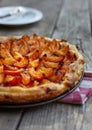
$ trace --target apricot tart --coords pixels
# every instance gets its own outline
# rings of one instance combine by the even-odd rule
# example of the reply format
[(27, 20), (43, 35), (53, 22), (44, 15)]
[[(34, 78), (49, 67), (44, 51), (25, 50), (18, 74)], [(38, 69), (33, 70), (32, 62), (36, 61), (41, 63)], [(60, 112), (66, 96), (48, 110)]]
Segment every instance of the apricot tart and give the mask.
[(80, 80), (82, 76), (84, 68), (84, 59), (82, 55), (79, 52), (75, 45), (73, 45), (64, 40), (60, 40), (43, 37), (39, 36), (35, 34), (32, 36), (25, 35), (21, 37), (14, 36), (10, 37), (0, 37), (0, 102), (13, 103), (33, 103), (47, 100), (52, 99), (72, 89)]

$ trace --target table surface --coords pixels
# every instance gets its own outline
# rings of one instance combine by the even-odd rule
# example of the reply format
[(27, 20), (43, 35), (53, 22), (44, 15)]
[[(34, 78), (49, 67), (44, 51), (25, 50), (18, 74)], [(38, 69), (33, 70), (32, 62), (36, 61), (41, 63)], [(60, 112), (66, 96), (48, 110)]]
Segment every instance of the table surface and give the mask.
[[(42, 20), (36, 23), (31, 24), (23, 26), (9, 27), (0, 25), (0, 35), (8, 36), (13, 35), (20, 35), (27, 34), (31, 35), (35, 33), (39, 34), (37, 35), (45, 36), (62, 39), (65, 39), (72, 43), (77, 45), (80, 51), (85, 57), (86, 64), (85, 65), (85, 70), (92, 70), (92, 38), (91, 27), (92, 15), (91, 8), (92, 2), (87, 0), (24, 0), (26, 1), (20, 0), (0, 0), (0, 7), (7, 6), (16, 6), (20, 5), (25, 6), (36, 8), (42, 11), (44, 16)], [(92, 128), (92, 97), (83, 105), (77, 105), (63, 104), (55, 102), (40, 106), (31, 108), (9, 109), (0, 109), (0, 130), (91, 130)]]

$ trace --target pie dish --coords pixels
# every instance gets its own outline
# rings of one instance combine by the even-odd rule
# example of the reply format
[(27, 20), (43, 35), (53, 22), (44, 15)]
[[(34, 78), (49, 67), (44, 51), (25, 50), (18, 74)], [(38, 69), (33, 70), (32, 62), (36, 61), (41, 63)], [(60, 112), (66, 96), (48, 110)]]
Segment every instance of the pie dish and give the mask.
[(73, 89), (79, 82), (83, 74), (84, 68), (84, 58), (80, 53), (76, 47), (76, 46), (69, 43), (65, 40), (61, 40), (53, 39), (45, 37), (38, 36), (37, 34), (32, 35), (34, 36), (30, 36), (26, 35), (18, 37), (18, 36), (5, 37), (1, 36), (0, 39), (0, 102), (7, 103), (15, 103), (19, 104), (28, 103), (32, 103), (50, 100), (64, 93)]

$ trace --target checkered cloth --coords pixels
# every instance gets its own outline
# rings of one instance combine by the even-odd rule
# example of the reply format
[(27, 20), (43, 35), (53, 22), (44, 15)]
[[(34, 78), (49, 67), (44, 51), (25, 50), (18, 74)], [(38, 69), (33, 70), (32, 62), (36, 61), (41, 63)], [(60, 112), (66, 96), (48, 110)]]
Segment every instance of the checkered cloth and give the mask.
[(78, 88), (73, 92), (62, 99), (61, 99), (58, 101), (64, 103), (79, 104), (84, 104), (89, 98), (92, 94), (92, 72), (85, 72), (84, 75), (83, 79)]

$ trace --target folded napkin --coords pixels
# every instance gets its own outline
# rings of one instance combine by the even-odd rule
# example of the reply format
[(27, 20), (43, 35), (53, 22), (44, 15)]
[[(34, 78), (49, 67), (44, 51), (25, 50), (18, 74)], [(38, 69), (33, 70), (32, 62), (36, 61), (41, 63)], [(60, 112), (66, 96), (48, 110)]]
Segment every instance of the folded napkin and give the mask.
[(82, 81), (79, 86), (79, 87), (76, 88), (75, 91), (68, 95), (62, 99), (61, 99), (58, 101), (64, 103), (79, 104), (84, 104), (89, 98), (92, 94), (92, 72), (88, 72), (88, 71), (84, 73), (84, 76)]

